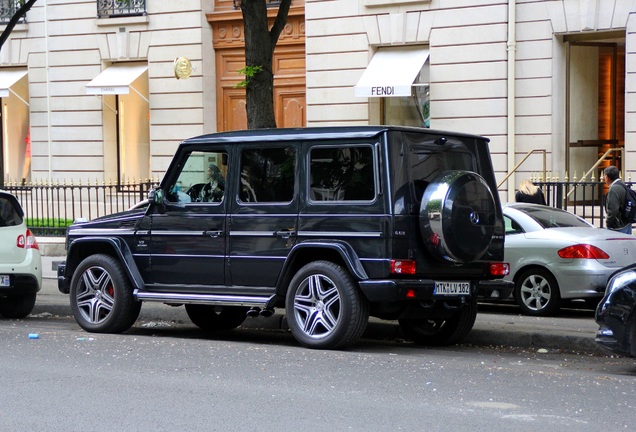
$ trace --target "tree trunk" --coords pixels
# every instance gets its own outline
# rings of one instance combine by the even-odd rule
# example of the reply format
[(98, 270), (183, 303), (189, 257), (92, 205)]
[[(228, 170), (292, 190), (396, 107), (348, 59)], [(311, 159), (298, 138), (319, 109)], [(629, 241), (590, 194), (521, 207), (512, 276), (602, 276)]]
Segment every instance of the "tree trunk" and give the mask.
[(267, 128), (276, 128), (276, 122), (274, 108), (274, 80), (272, 66), (274, 49), (277, 43), (280, 34), (285, 25), (290, 6), (292, 0), (282, 0), (274, 24), (270, 30), (268, 24), (266, 0), (241, 0), (241, 9), (244, 22), (245, 46), (245, 59), (247, 67), (261, 66), (262, 71), (249, 78), (246, 88), (246, 100), (247, 122), (248, 129)]

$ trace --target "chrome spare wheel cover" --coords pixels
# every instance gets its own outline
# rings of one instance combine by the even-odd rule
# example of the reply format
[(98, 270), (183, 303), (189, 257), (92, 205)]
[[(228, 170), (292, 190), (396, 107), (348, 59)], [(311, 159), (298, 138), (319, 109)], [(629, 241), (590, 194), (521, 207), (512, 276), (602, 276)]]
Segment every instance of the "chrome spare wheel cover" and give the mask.
[(420, 230), (427, 249), (434, 257), (443, 261), (460, 264), (480, 259), (486, 253), (493, 237), (496, 220), (496, 203), (490, 188), (482, 176), (470, 171), (445, 171), (427, 186), (422, 197), (420, 208)]
[(296, 320), (304, 334), (311, 338), (318, 339), (324, 338), (333, 332), (340, 318), (340, 295), (333, 281), (324, 275), (320, 274), (316, 274), (308, 277), (301, 282), (296, 291), (294, 298), (294, 312)]
[(107, 319), (114, 306), (114, 288), (112, 279), (109, 274), (103, 267), (93, 266), (85, 270), (82, 276), (76, 295), (77, 305), (83, 319), (92, 324), (97, 324), (102, 322)]

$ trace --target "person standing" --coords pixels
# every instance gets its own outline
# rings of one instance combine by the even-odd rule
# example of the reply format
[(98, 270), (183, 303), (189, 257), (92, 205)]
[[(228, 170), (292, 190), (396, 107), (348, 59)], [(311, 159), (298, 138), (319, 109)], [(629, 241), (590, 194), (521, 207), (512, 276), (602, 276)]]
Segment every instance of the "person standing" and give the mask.
[(546, 202), (543, 193), (540, 188), (535, 185), (528, 179), (525, 179), (520, 182), (518, 190), (516, 193), (515, 198), (516, 202), (534, 203), (537, 204), (546, 205)]
[(630, 222), (626, 220), (622, 213), (626, 191), (625, 186), (621, 180), (618, 168), (614, 166), (610, 166), (604, 169), (604, 182), (609, 188), (605, 201), (606, 219), (606, 228), (628, 234), (632, 234), (632, 226)]

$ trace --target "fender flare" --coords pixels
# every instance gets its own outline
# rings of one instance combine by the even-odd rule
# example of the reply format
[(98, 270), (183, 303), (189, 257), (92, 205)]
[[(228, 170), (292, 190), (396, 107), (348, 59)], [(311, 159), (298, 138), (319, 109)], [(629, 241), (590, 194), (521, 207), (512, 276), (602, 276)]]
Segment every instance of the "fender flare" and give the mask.
[(83, 237), (71, 242), (68, 248), (67, 257), (65, 264), (65, 277), (70, 285), (72, 275), (82, 260), (91, 255), (102, 252), (105, 249), (112, 251), (122, 264), (127, 275), (131, 281), (135, 289), (144, 289), (144, 283), (136, 265), (132, 252), (126, 243), (121, 239), (117, 237), (111, 237), (107, 238), (101, 237)]
[[(310, 240), (298, 243), (293, 246), (282, 268), (276, 287), (276, 297), (284, 299), (288, 286), (288, 282), (293, 276), (291, 273), (297, 259), (301, 253), (309, 249), (321, 249), (335, 251), (340, 257), (348, 270), (356, 281), (365, 280), (369, 278), (360, 261), (359, 257), (351, 245), (346, 242), (337, 240)], [(275, 300), (273, 298), (270, 303)]]

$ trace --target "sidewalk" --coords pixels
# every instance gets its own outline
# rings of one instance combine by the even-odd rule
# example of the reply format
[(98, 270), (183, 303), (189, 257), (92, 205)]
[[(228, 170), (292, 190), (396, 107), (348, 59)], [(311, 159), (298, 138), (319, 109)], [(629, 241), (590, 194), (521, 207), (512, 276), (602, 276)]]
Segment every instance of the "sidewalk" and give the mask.
[[(599, 326), (594, 321), (592, 311), (579, 311), (568, 313), (563, 316), (546, 318), (532, 317), (519, 314), (514, 307), (503, 307), (503, 313), (495, 312), (496, 308), (486, 305), (480, 305), (476, 323), (463, 343), (478, 346), (503, 346), (534, 350), (544, 349), (550, 351), (561, 350), (593, 355), (608, 355), (595, 343), (595, 333)], [(43, 278), (57, 279), (57, 263), (65, 260), (63, 239), (37, 238), (43, 255)], [(393, 339), (402, 337), (397, 322), (371, 318), (365, 336), (376, 339)], [(282, 311), (278, 311), (272, 318), (248, 318), (242, 327), (260, 329), (288, 329)]]

